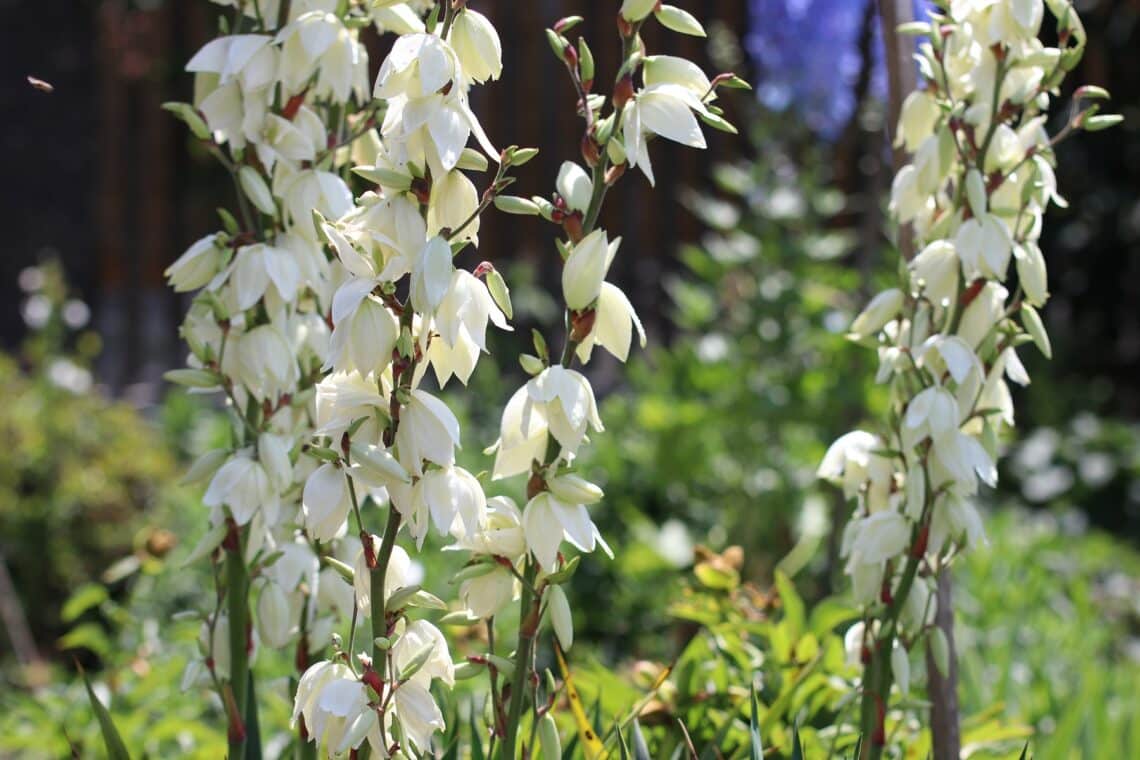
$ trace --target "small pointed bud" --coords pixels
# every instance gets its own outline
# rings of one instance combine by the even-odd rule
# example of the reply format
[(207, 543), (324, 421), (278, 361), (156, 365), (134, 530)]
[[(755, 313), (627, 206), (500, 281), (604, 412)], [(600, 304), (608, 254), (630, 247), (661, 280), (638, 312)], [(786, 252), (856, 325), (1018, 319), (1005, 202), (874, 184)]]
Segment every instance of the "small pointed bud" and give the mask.
[(623, 0), (619, 13), (621, 17), (627, 21), (632, 22), (640, 21), (652, 13), (658, 4), (658, 0)]
[(493, 300), (508, 320), (513, 319), (513, 306), (511, 301), (510, 292), (505, 280), (499, 272), (493, 268), (486, 274), (486, 285)]
[(562, 760), (563, 755), (559, 733), (553, 715), (548, 712), (542, 716), (539, 725), (539, 738), (541, 753), (541, 760)]
[(540, 215), (539, 207), (532, 201), (524, 197), (505, 195), (500, 195), (495, 197), (493, 203), (497, 209), (506, 213), (518, 215)]
[(966, 188), (966, 192), (970, 210), (974, 217), (981, 217), (987, 213), (987, 197), (986, 193), (985, 182), (980, 172), (976, 169), (972, 169), (967, 173), (965, 182)]
[(891, 664), (895, 682), (904, 696), (909, 693), (910, 681), (910, 668), (907, 650), (896, 642), (891, 653)]
[(169, 102), (163, 104), (162, 108), (171, 113), (187, 125), (194, 137), (201, 140), (211, 140), (211, 131), (196, 109), (188, 103)]
[(655, 12), (655, 16), (659, 23), (671, 30), (683, 34), (700, 37), (707, 37), (706, 32), (698, 20), (690, 13), (676, 6), (661, 4)]
[(576, 244), (565, 262), (562, 275), (563, 290), (566, 304), (572, 310), (579, 311), (584, 309), (597, 299), (603, 281), (610, 262), (609, 245), (604, 230), (595, 230)]
[(506, 159), (506, 163), (514, 167), (518, 167), (527, 163), (539, 154), (539, 148), (514, 148), (508, 152)]
[(566, 55), (566, 50), (569, 46), (569, 42), (559, 34), (551, 29), (545, 30), (547, 40), (556, 57), (560, 60), (564, 60)]
[(595, 62), (592, 52), (584, 38), (581, 38), (578, 43), (579, 61), (579, 76), (582, 81), (583, 87), (586, 92), (590, 91), (595, 74)]
[(524, 371), (531, 376), (537, 376), (547, 367), (538, 357), (525, 353), (519, 355), (519, 362)]
[(1027, 303), (1023, 303), (1021, 309), (1022, 323), (1026, 330), (1032, 338), (1034, 343), (1045, 357), (1051, 359), (1052, 355), (1051, 343), (1046, 330), (1038, 312)]
[(554, 31), (560, 34), (564, 34), (570, 31), (577, 26), (584, 20), (582, 16), (578, 15), (573, 15), (562, 18), (555, 23), (553, 27)]
[(554, 585), (547, 588), (548, 600), (548, 608), (553, 629), (563, 650), (569, 650), (573, 643), (573, 622), (570, 607), (564, 591), (561, 585)]
[(896, 288), (886, 290), (875, 296), (853, 322), (849, 331), (849, 336), (853, 339), (862, 339), (875, 334), (898, 315), (903, 305), (904, 296), (901, 290)]
[(556, 498), (567, 504), (582, 504), (589, 505), (599, 502), (604, 496), (603, 490), (595, 484), (575, 474), (570, 473), (550, 478), (547, 482), (548, 488)]
[(275, 216), (277, 212), (276, 204), (270, 191), (265, 181), (259, 172), (251, 166), (243, 166), (239, 171), (239, 181), (244, 193), (259, 211), (269, 216)]
[(949, 668), (949, 645), (944, 631), (940, 628), (936, 626), (930, 629), (928, 644), (932, 658), (939, 672), (944, 678), (948, 676)]

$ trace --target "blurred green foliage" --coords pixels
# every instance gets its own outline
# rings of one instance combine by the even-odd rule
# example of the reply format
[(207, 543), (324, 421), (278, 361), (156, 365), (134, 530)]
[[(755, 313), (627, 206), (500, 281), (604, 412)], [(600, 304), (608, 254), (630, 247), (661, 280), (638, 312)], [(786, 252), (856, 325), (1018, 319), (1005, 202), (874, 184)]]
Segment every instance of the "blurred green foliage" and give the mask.
[(0, 355), (0, 383), (5, 389), (5, 401), (0, 406), (0, 439), (5, 442), (0, 458), (0, 545), (33, 632), (47, 655), (61, 630), (60, 612), (64, 600), (82, 583), (98, 576), (115, 560), (136, 548), (160, 554), (168, 550), (169, 535), (153, 535), (144, 512), (156, 504), (162, 487), (177, 477), (178, 465), (156, 431), (129, 404), (109, 399), (91, 389), (90, 361), (99, 346), (96, 335), (84, 331), (86, 306), (71, 297), (58, 265), (49, 263), (24, 276), (29, 292), (24, 314), (36, 327), (16, 357)]

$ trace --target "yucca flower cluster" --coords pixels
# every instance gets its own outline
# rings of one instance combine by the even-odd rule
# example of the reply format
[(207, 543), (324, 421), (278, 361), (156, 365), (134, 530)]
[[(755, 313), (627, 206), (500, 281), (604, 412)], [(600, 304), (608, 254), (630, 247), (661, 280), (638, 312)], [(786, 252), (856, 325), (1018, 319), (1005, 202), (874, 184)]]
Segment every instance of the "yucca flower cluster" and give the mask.
[[(1030, 382), (1018, 353), (1030, 342), (1048, 357), (1052, 349), (1038, 310), (1048, 299), (1046, 263), (1038, 244), (1044, 214), (1050, 203), (1064, 205), (1055, 179), (1053, 145), (1074, 130), (1110, 127), (1119, 117), (1097, 115), (1097, 105), (1080, 110), (1084, 102), (1108, 97), (1100, 88), (1085, 87), (1075, 92), (1073, 112), (1063, 129), (1052, 137), (1046, 130), (1047, 112), (1065, 75), (1081, 58), (1086, 35), (1068, 0), (953, 0), (925, 20), (906, 25), (901, 31), (928, 37), (919, 47), (920, 87), (903, 101), (896, 139), (911, 155), (911, 162), (898, 171), (891, 190), (890, 211), (900, 225), (912, 228), (917, 254), (901, 266), (899, 286), (877, 294), (851, 325), (850, 337), (879, 351), (877, 382), (890, 386), (890, 410), (878, 429), (852, 431), (833, 443), (819, 468), (820, 476), (839, 485), (857, 507), (843, 534), (842, 550), (856, 599), (865, 609), (864, 621), (847, 634), (851, 651), (865, 663), (863, 727), (871, 747), (884, 744), (883, 722), (892, 681), (905, 693), (910, 682), (907, 649), (931, 636), (936, 660), (944, 670), (948, 651), (941, 631), (931, 625), (935, 609), (933, 578), (956, 555), (984, 541), (984, 526), (974, 503), (980, 484), (995, 485), (1002, 432), (1015, 424), (1010, 385)], [(1055, 20), (1059, 43), (1051, 48), (1039, 40), (1047, 6)]]
[[(502, 73), (502, 42), (489, 20), (462, 0), (439, 3), (350, 0), (231, 0), (232, 20), (186, 66), (196, 74), (194, 103), (168, 105), (232, 174), (239, 199), (238, 214), (222, 213), (224, 229), (197, 242), (167, 271), (176, 291), (197, 291), (181, 331), (190, 349), (189, 366), (169, 378), (204, 392), (224, 394), (233, 419), (233, 443), (196, 462), (188, 479), (205, 483), (211, 529), (193, 558), (212, 557), (217, 577), (216, 607), (203, 615), (202, 658), (188, 668), (185, 685), (213, 684), (228, 713), (231, 750), (238, 756), (257, 716), (251, 664), (259, 645), (296, 648), (299, 678), (293, 715), (300, 742), (315, 742), (323, 756), (339, 756), (367, 744), (376, 757), (425, 755), (445, 720), (431, 688), (487, 670), (491, 687), (489, 733), (512, 758), (528, 695), (537, 721), (549, 710), (529, 687), (540, 621), (548, 619), (565, 649), (573, 642), (572, 616), (561, 587), (574, 569), (563, 552), (566, 543), (585, 553), (606, 546), (587, 509), (604, 498), (600, 488), (574, 472), (575, 458), (590, 433), (603, 430), (590, 381), (571, 364), (588, 362), (597, 347), (626, 360), (635, 332), (643, 345), (646, 337), (627, 297), (605, 278), (622, 242), (596, 226), (605, 192), (633, 165), (653, 179), (648, 143), (657, 135), (703, 149), (701, 122), (732, 132), (713, 103), (717, 86), (743, 84), (729, 74), (711, 80), (688, 60), (645, 54), (638, 31), (651, 14), (674, 31), (704, 34), (695, 17), (665, 4), (625, 2), (618, 17), (625, 55), (610, 99), (594, 92), (594, 61), (586, 42), (566, 38), (580, 18), (563, 19), (546, 33), (578, 92), (583, 164), (563, 163), (551, 198), (504, 195), (512, 170), (534, 157), (534, 149), (496, 149), (470, 108), (470, 90)], [(559, 358), (536, 333), (535, 352), (519, 358), (531, 377), (506, 403), (490, 479), (526, 478), (526, 504), (487, 494), (490, 484), (457, 464), (460, 425), (438, 391), (466, 384), (487, 349), (487, 329), (511, 330), (509, 288), (491, 263), (473, 260), (482, 215), (492, 204), (509, 213), (538, 216), (557, 225), (567, 332)], [(450, 621), (487, 620), (518, 600), (521, 619), (511, 667), (496, 651), (456, 666), (440, 628), (408, 610), (451, 608)], [(459, 601), (450, 605), (421, 590), (422, 572), (398, 538), (403, 530), (417, 550), (433, 529), (472, 557), (458, 578)], [(358, 36), (367, 25), (397, 35), (374, 83), (368, 82), (367, 53)], [(356, 646), (357, 621), (367, 618), (371, 634), (365, 647)], [(469, 174), (492, 174), (481, 193)]]

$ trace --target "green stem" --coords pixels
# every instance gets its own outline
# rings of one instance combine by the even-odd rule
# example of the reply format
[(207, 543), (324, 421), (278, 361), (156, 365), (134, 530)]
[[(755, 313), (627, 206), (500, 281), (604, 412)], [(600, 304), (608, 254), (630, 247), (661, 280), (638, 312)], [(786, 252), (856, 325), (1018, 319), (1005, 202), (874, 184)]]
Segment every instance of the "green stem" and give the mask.
[(401, 515), (394, 507), (390, 505), (388, 520), (377, 557), (376, 567), (372, 569), (370, 574), (371, 594), (370, 598), (373, 666), (380, 674), (383, 679), (386, 675), (387, 653), (375, 644), (375, 639), (387, 636), (385, 585), (386, 573), (401, 522)]
[(515, 760), (517, 741), (521, 728), (521, 721), (527, 688), (531, 670), (532, 654), (538, 626), (538, 605), (540, 600), (529, 590), (533, 587), (538, 571), (537, 564), (528, 558), (524, 573), (526, 581), (523, 585), (520, 600), (519, 640), (514, 659), (514, 675), (511, 685), (510, 703), (506, 726), (506, 735), (501, 746), (500, 760)]
[(236, 720), (244, 724), (247, 712), (249, 677), (248, 639), (249, 611), (249, 577), (242, 550), (243, 541), (240, 531), (236, 531), (238, 546), (228, 550), (226, 556), (227, 606), (229, 621), (230, 685), (236, 711), (230, 718), (232, 724), (229, 733), (229, 757), (238, 760), (245, 757), (246, 729), (236, 730)]

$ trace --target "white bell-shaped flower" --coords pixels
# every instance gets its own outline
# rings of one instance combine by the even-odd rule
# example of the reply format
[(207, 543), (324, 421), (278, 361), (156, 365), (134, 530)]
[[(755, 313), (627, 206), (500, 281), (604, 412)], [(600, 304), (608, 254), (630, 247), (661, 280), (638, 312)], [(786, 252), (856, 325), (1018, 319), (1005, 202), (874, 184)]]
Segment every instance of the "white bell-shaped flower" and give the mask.
[(461, 65), (463, 74), (476, 82), (482, 83), (488, 80), (498, 80), (502, 70), (502, 46), (498, 33), (487, 17), (467, 7), (454, 20), (448, 39)]
[(545, 570), (550, 571), (555, 567), (560, 545), (564, 539), (583, 552), (592, 552), (599, 544), (609, 556), (613, 556), (583, 504), (570, 504), (563, 502), (548, 491), (543, 491), (529, 501), (523, 513), (523, 526), (528, 548)]
[(450, 467), (455, 461), (454, 451), (460, 440), (459, 422), (449, 408), (439, 399), (419, 389), (411, 391), (409, 403), (402, 409), (400, 425), (397, 430), (395, 442), (400, 462), (408, 471), (420, 476), (424, 475), (423, 462), (427, 460), (442, 467)]

